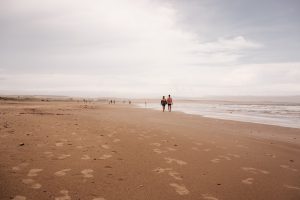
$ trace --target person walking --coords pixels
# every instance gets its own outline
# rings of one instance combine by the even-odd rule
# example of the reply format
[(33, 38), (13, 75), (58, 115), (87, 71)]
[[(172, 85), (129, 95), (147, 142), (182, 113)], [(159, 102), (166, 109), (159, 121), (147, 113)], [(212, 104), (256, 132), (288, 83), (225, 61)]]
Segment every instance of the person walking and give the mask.
[(168, 95), (167, 103), (168, 105), (168, 111), (171, 112), (171, 107), (173, 103), (172, 99), (170, 95)]
[(165, 110), (165, 106), (167, 103), (167, 99), (166, 101), (165, 96), (163, 96), (161, 100), (161, 104), (163, 109), (163, 113)]

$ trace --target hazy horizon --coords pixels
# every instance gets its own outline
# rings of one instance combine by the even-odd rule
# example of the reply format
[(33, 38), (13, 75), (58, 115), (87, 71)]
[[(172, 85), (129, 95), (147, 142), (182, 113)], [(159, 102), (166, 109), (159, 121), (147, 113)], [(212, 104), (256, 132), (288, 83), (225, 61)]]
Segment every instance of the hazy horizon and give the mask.
[(1, 0), (0, 5), (0, 95), (53, 95), (95, 97), (104, 97), (109, 96), (133, 98), (158, 97), (169, 94), (179, 97), (193, 98), (207, 96), (295, 96), (300, 95), (300, 19), (300, 2), (296, 0), (264, 0), (260, 1), (232, 0), (227, 1), (217, 0), (193, 0), (189, 1), (171, 0), (89, 0), (85, 1), (75, 0), (47, 0), (43, 1), (33, 0)]

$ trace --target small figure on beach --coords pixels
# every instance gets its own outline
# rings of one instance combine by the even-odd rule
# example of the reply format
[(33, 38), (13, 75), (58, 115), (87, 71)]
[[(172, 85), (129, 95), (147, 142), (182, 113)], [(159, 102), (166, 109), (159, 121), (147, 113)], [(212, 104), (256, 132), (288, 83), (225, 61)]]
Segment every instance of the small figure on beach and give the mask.
[(167, 101), (168, 107), (168, 111), (171, 112), (171, 107), (173, 103), (172, 99), (170, 95), (169, 93)]
[(163, 113), (165, 110), (165, 106), (167, 103), (167, 99), (166, 101), (165, 96), (163, 96), (161, 100), (161, 104), (163, 108)]

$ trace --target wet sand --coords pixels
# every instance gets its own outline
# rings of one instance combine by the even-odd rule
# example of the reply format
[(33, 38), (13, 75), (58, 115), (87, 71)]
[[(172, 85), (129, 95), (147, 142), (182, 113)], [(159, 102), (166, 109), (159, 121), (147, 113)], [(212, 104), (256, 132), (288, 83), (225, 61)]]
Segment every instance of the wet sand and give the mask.
[(49, 199), (62, 200), (78, 199), (85, 200), (176, 200), (182, 199), (191, 200), (208, 200), (263, 200), (268, 199), (277, 200), (300, 200), (300, 129), (286, 128), (281, 127), (206, 118), (174, 112), (170, 113), (137, 108), (127, 105), (112, 105), (97, 103), (85, 104), (73, 102), (16, 102), (0, 101), (0, 199), (31, 200), (45, 200)]

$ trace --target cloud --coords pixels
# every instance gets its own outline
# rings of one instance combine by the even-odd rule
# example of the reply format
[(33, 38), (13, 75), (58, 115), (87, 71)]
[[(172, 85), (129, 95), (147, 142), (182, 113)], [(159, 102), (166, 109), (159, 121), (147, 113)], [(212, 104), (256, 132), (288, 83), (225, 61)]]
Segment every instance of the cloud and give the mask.
[[(222, 33), (213, 39), (207, 40), (201, 35), (191, 29), (185, 29), (179, 21), (182, 14), (170, 1), (148, 0), (89, 0), (85, 1), (75, 0), (60, 0), (44, 1), (30, 0), (26, 1), (16, 0), (2, 0), (0, 4), (0, 67), (4, 69), (0, 71), (1, 91), (25, 91), (35, 93), (62, 93), (90, 95), (94, 96), (113, 95), (152, 96), (159, 95), (167, 91), (183, 96), (193, 96), (225, 94), (248, 94), (283, 93), (290, 94), (299, 93), (299, 63), (243, 64), (240, 59), (247, 57), (251, 51), (262, 50), (266, 48), (264, 44), (242, 34), (234, 34), (229, 37)], [(204, 23), (199, 25), (203, 29), (210, 29), (214, 24)], [(204, 17), (205, 13), (199, 15)]]

